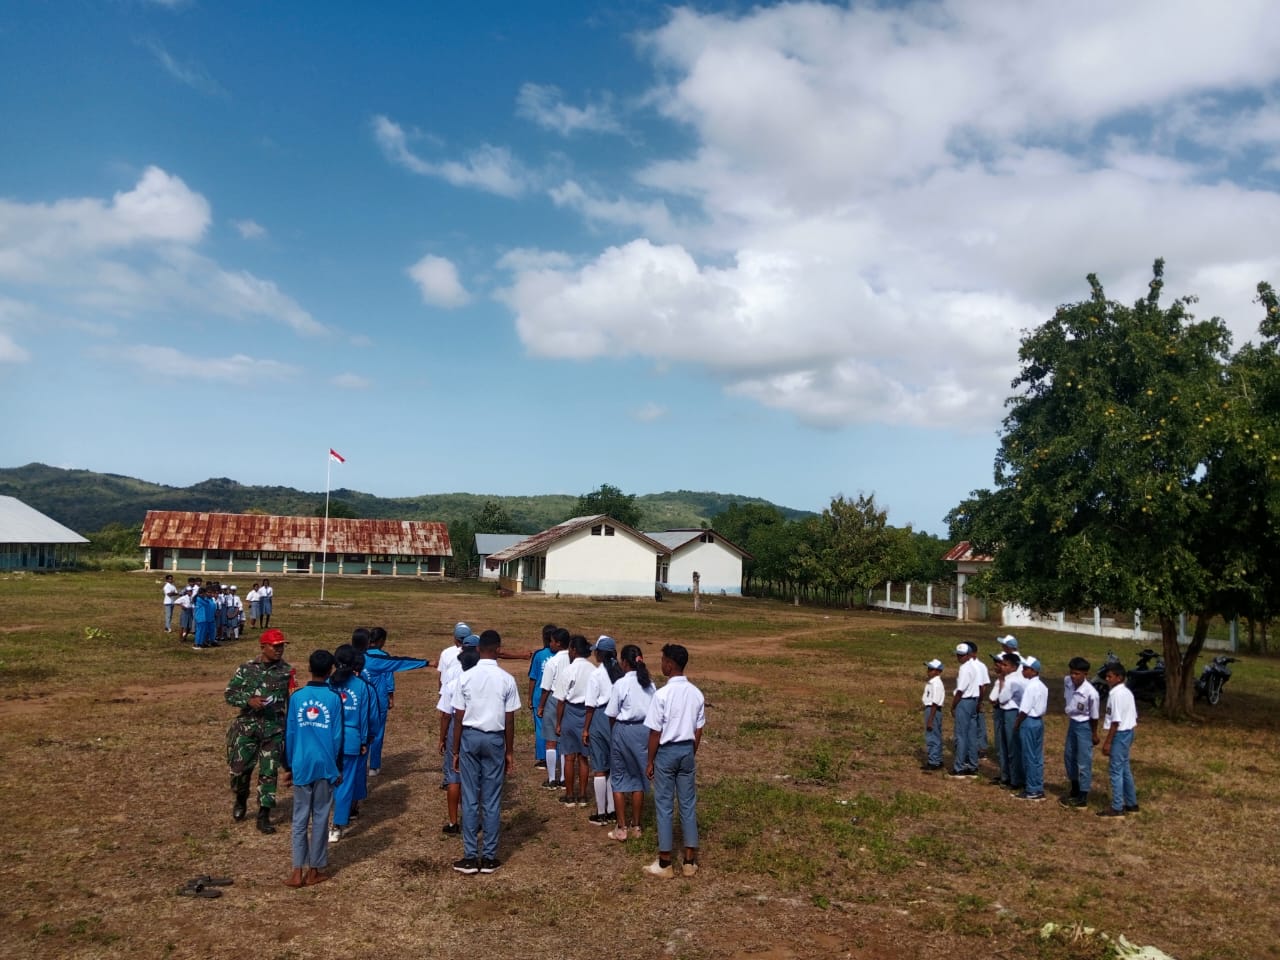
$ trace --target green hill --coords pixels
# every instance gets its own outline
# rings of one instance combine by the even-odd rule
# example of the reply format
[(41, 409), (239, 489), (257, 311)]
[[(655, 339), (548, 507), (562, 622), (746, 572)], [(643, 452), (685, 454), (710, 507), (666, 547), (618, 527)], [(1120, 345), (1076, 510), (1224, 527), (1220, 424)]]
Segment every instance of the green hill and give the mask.
[[(0, 468), (0, 494), (15, 497), (80, 533), (96, 532), (112, 522), (128, 527), (140, 524), (149, 509), (239, 513), (252, 510), (279, 515), (311, 515), (324, 503), (324, 494), (277, 486), (247, 486), (227, 478), (214, 478), (186, 487), (172, 487), (120, 475), (65, 469), (34, 463), (14, 468)], [(574, 495), (511, 496), (463, 493), (427, 494), (402, 498), (385, 498), (345, 488), (331, 490), (331, 499), (344, 503), (355, 517), (375, 519), (431, 520), (449, 523), (474, 518), (488, 500), (499, 502), (522, 532), (533, 533), (566, 519), (578, 500)], [(683, 490), (637, 496), (645, 529), (696, 527), (720, 513), (732, 502), (769, 504), (762, 498)], [(787, 520), (810, 515), (807, 511), (779, 507)]]

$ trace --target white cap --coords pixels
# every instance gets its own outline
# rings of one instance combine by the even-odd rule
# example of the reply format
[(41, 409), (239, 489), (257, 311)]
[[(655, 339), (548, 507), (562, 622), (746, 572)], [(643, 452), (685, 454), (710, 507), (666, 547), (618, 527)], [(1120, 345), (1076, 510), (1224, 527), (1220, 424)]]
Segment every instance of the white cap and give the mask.
[(955, 649), (955, 655), (968, 655), (970, 651), (968, 643), (958, 643)]

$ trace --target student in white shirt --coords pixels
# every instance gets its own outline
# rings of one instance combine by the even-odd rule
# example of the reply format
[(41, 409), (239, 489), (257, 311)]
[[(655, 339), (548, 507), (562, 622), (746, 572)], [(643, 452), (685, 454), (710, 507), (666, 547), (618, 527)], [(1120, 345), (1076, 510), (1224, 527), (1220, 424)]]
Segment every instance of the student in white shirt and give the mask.
[(955, 648), (958, 668), (951, 707), (954, 727), (955, 745), (954, 765), (949, 775), (955, 777), (976, 778), (978, 767), (978, 753), (976, 719), (980, 692), (980, 676), (975, 667), (969, 644), (961, 642)]
[(1005, 653), (1000, 655), (996, 662), (998, 674), (992, 689), (996, 734), (1000, 747), (1001, 768), (999, 777), (992, 778), (991, 782), (1020, 792), (1025, 786), (1025, 776), (1019, 739), (1015, 732), (1016, 722), (1026, 682), (1021, 673), (1021, 658), (1016, 653)]
[(260, 615), (260, 583), (256, 581), (252, 584), (246, 598), (249, 604), (250, 627), (256, 628)]
[(1064, 767), (1070, 786), (1070, 792), (1059, 800), (1061, 805), (1077, 809), (1086, 808), (1092, 780), (1092, 750), (1099, 742), (1098, 726), (1100, 702), (1099, 694), (1088, 679), (1091, 666), (1088, 660), (1075, 656), (1068, 664), (1069, 671), (1064, 680), (1064, 702), (1068, 725), (1064, 747)]
[(557, 789), (564, 786), (563, 763), (558, 754), (558, 736), (554, 725), (559, 701), (563, 697), (569, 662), (568, 648), (571, 636), (567, 629), (560, 627), (553, 632), (551, 639), (554, 653), (545, 663), (540, 684), (540, 698), (536, 714), (542, 718), (544, 736), (546, 743), (547, 777), (544, 787), (548, 789)]
[(1048, 689), (1040, 679), (1041, 663), (1034, 657), (1025, 657), (1022, 661), (1022, 674), (1026, 682), (1015, 724), (1021, 746), (1025, 780), (1024, 789), (1016, 795), (1019, 800), (1041, 801), (1045, 799), (1043, 770), (1044, 760), (1044, 718), (1048, 705)]
[(440, 732), (439, 749), (442, 756), (443, 785), (446, 791), (446, 805), (447, 819), (441, 830), (447, 834), (460, 834), (459, 811), (461, 800), (461, 777), (454, 764), (453, 733), (456, 720), (452, 704), (460, 676), (475, 666), (479, 659), (478, 647), (468, 647), (455, 657), (455, 668), (444, 682), (437, 704), (437, 711), (440, 715)]
[[(641, 819), (643, 800), (646, 787), (645, 772), (649, 731), (644, 724), (655, 690), (640, 648), (632, 643), (623, 647), (619, 658), (624, 670), (623, 676), (613, 685), (605, 711), (612, 724), (610, 767), (610, 779), (613, 792), (617, 827), (608, 834), (614, 840), (621, 841), (641, 835)], [(628, 801), (630, 818), (628, 824)]]
[(605, 712), (613, 685), (624, 674), (616, 654), (616, 640), (606, 635), (601, 635), (591, 649), (597, 662), (588, 684), (583, 739), (591, 773), (596, 812), (587, 819), (594, 825), (607, 825), (613, 820), (614, 807), (613, 796), (608, 784), (611, 750), (611, 725)]
[(943, 665), (940, 660), (935, 659), (925, 663), (927, 678), (922, 698), (925, 725), (924, 730), (926, 753), (926, 761), (921, 770), (930, 772), (942, 769), (942, 711), (945, 704), (945, 690), (941, 677)]
[(172, 619), (174, 606), (179, 591), (174, 582), (173, 574), (166, 574), (162, 588), (164, 612), (164, 632), (171, 633)]
[(565, 763), (565, 794), (559, 799), (564, 805), (586, 807), (588, 803), (587, 787), (589, 771), (583, 740), (589, 681), (596, 668), (590, 659), (590, 644), (583, 636), (576, 635), (571, 638), (569, 649), (570, 663), (566, 670), (565, 692), (557, 707), (555, 730), (560, 751)]
[(437, 669), (439, 677), (441, 691), (449, 680), (454, 667), (458, 662), (459, 655), (461, 651), (463, 639), (472, 634), (471, 628), (464, 622), (458, 622), (453, 629), (453, 643), (442, 650), (437, 661)]
[(1140, 811), (1130, 764), (1130, 754), (1138, 717), (1133, 694), (1125, 684), (1125, 670), (1119, 663), (1107, 664), (1104, 676), (1109, 688), (1105, 719), (1106, 737), (1102, 745), (1102, 751), (1109, 759), (1109, 775), (1111, 791), (1111, 805), (1097, 815), (1108, 817), (1122, 817), (1127, 813)]
[[(480, 658), (475, 668), (460, 675), (453, 697), (456, 725), (453, 736), (454, 768), (460, 774), (462, 786), (462, 831), (464, 856), (453, 864), (455, 871), (467, 874), (491, 874), (501, 866), (497, 856), (499, 842), (501, 797), (506, 776), (514, 771), (514, 742), (515, 718), (520, 702), (516, 680), (497, 663), (501, 638), (497, 631), (485, 630), (480, 636), (478, 648)], [(483, 831), (483, 849), (478, 839)]]
[(658, 859), (645, 868), (650, 875), (667, 878), (673, 877), (673, 820), (675, 805), (678, 800), (684, 844), (682, 876), (693, 877), (698, 871), (697, 855), (698, 837), (696, 817), (696, 757), (705, 724), (705, 697), (684, 675), (689, 653), (681, 644), (666, 644), (662, 651), (662, 672), (669, 682), (654, 695), (644, 722), (649, 731), (646, 774), (653, 784), (658, 837)]

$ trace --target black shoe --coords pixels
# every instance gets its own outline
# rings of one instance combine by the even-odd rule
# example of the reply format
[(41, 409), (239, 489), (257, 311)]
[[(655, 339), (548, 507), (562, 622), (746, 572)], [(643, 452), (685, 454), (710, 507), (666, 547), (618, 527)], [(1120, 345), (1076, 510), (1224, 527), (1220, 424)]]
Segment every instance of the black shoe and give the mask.
[(1079, 795), (1073, 796), (1065, 796), (1059, 799), (1060, 805), (1069, 808), (1074, 808), (1078, 809), (1088, 807), (1087, 799)]
[(535, 768), (546, 769), (547, 764), (545, 759), (535, 761)]
[(483, 874), (492, 874), (501, 866), (501, 862), (497, 859), (485, 858), (480, 859), (479, 872)]
[(1032, 801), (1043, 801), (1046, 796), (1042, 793), (1031, 793), (1025, 790), (1024, 790), (1014, 795), (1016, 799)]
[(998, 785), (1007, 786), (1009, 782), (998, 776), (989, 778), (988, 782), (992, 785)]
[(247, 794), (242, 795), (237, 794), (233, 807), (232, 814), (233, 821), (240, 822), (244, 820), (247, 814)]
[(1140, 811), (1139, 805), (1136, 804), (1132, 805), (1125, 805), (1122, 810), (1126, 813), (1135, 813)]
[(441, 829), (444, 834), (457, 835), (461, 833), (461, 828), (459, 823), (445, 823)]
[(270, 808), (261, 807), (258, 812), (256, 824), (257, 828), (261, 833), (270, 835), (275, 833), (276, 829), (272, 824), (270, 820)]
[(548, 780), (542, 783), (542, 787), (545, 789), (552, 790), (558, 789), (561, 785), (558, 781), (552, 780)]
[(605, 813), (597, 813), (589, 816), (588, 820), (592, 825), (600, 826), (613, 823), (614, 819), (612, 815)]
[(360, 812), (358, 804), (353, 804), (350, 811), (350, 817), (354, 819), (360, 817)]
[(933, 772), (943, 769), (943, 764), (927, 764), (922, 765), (920, 769), (925, 772)]
[(565, 794), (559, 798), (559, 802), (566, 805), (572, 806), (577, 804), (578, 800), (577, 796)]
[(975, 779), (976, 777), (976, 771), (965, 769), (955, 769), (948, 771), (947, 775), (952, 778)]
[(1117, 817), (1121, 818), (1125, 816), (1124, 810), (1117, 810), (1109, 807), (1096, 813), (1098, 817)]
[(480, 864), (477, 858), (471, 857), (465, 857), (458, 860), (453, 863), (453, 869), (460, 873), (471, 875), (478, 873), (480, 870)]

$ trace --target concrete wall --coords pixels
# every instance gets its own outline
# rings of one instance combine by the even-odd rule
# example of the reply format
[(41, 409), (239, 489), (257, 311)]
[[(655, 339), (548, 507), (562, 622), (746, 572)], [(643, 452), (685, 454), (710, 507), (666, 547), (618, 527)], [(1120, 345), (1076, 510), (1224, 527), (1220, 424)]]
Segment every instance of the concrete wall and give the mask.
[(685, 593), (692, 591), (692, 575), (695, 570), (700, 574), (700, 588), (703, 594), (723, 594), (741, 596), (742, 560), (739, 554), (720, 543), (717, 537), (717, 542), (708, 544), (695, 541), (676, 550), (670, 559), (667, 586), (673, 592)]
[(618, 529), (614, 536), (593, 536), (588, 528), (584, 528), (549, 546), (546, 555), (546, 575), (542, 587), (543, 593), (586, 596), (617, 596), (654, 597), (657, 553), (654, 548), (633, 539)]

